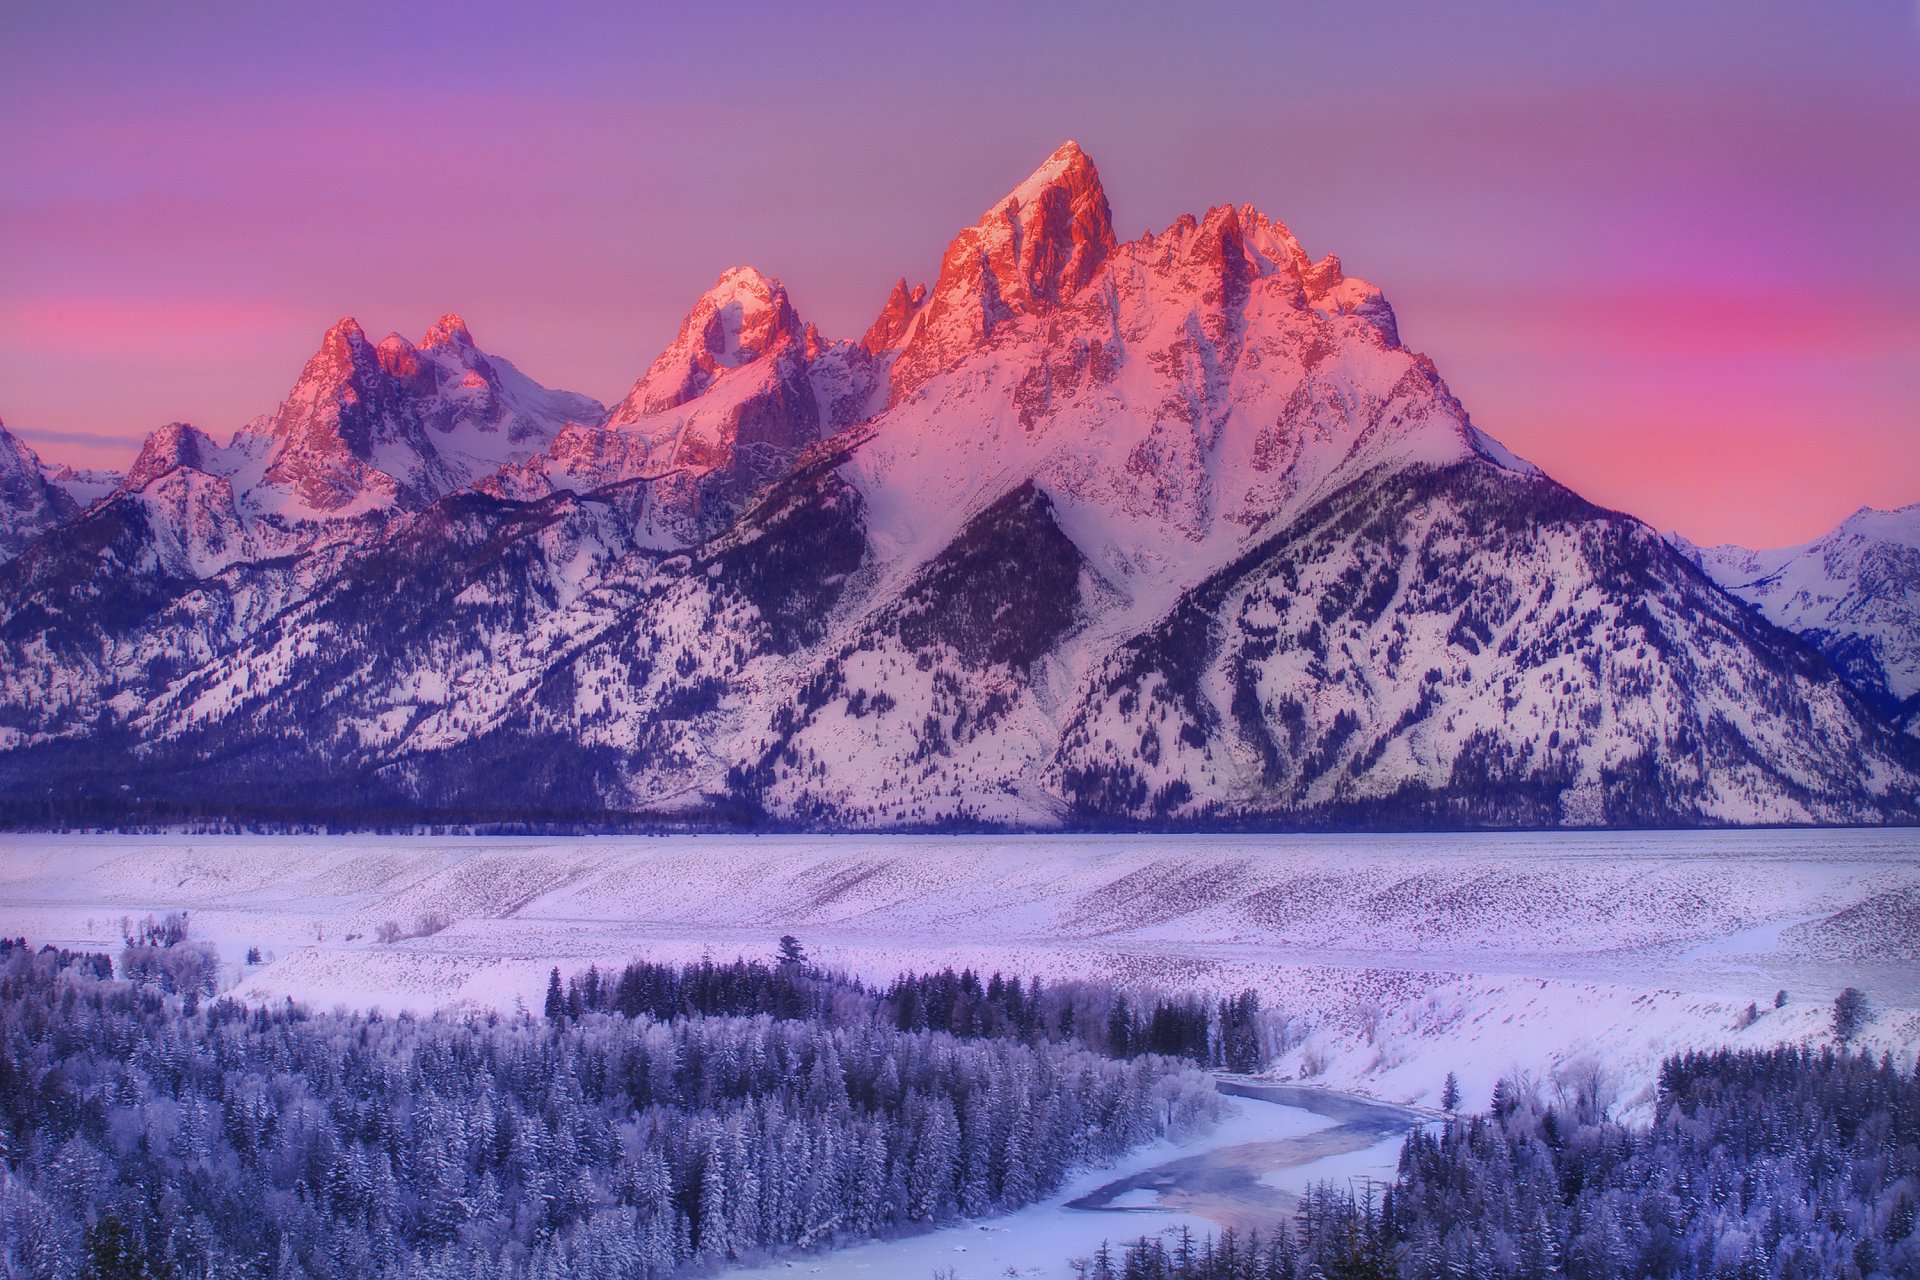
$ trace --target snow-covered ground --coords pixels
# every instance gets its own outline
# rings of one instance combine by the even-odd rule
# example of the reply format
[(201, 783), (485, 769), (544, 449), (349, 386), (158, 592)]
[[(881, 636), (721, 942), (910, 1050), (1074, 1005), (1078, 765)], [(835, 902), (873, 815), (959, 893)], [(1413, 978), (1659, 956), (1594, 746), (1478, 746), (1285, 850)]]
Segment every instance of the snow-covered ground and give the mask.
[[(769, 953), (780, 934), (797, 934), (817, 959), (874, 978), (947, 963), (1055, 976), (1092, 975), (1226, 991), (1252, 986), (1293, 1021), (1275, 1074), (1415, 1105), (1434, 1105), (1446, 1072), (1458, 1073), (1468, 1107), (1482, 1107), (1497, 1077), (1520, 1074), (1551, 1090), (1595, 1069), (1623, 1111), (1641, 1109), (1660, 1057), (1682, 1047), (1825, 1040), (1832, 997), (1847, 984), (1866, 990), (1875, 1013), (1864, 1042), (1906, 1055), (1920, 1048), (1920, 830), (1854, 830), (1376, 836), (431, 838), (427, 837), (0, 836), (0, 933), (66, 945), (118, 949), (123, 918), (187, 909), (195, 936), (217, 942), (243, 997), (400, 1008), (538, 1003), (550, 966)], [(430, 913), (452, 922), (435, 935), (377, 942), (387, 921), (407, 932)], [(247, 948), (260, 947), (268, 963), (242, 966)]]

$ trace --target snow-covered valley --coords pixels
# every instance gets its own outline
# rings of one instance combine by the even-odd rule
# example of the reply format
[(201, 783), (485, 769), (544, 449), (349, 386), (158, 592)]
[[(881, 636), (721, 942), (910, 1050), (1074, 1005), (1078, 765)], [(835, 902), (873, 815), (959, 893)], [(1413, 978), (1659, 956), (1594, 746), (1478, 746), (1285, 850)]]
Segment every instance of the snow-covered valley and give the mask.
[[(1255, 990), (1288, 1021), (1272, 1045), (1275, 1076), (1431, 1107), (1449, 1070), (1458, 1074), (1468, 1106), (1482, 1105), (1497, 1078), (1524, 1074), (1544, 1089), (1597, 1068), (1623, 1114), (1643, 1106), (1662, 1055), (1691, 1047), (1826, 1041), (1833, 996), (1849, 984), (1867, 992), (1873, 1016), (1861, 1042), (1906, 1056), (1920, 1046), (1920, 832), (1904, 829), (1371, 836), (442, 838), (9, 835), (0, 840), (0, 933), (58, 945), (118, 950), (124, 919), (187, 910), (194, 936), (216, 942), (240, 997), (395, 1009), (537, 1006), (551, 967), (570, 972), (632, 961), (766, 956), (782, 933), (799, 935), (815, 959), (871, 979), (951, 964), (1061, 977), (1102, 976), (1169, 988)], [(436, 915), (449, 923), (436, 933), (381, 941)]]

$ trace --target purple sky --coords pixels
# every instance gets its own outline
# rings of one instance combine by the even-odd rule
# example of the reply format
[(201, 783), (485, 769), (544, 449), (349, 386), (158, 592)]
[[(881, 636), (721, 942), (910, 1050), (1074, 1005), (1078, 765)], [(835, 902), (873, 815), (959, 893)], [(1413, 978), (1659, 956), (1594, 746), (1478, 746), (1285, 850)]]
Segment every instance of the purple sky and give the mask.
[(1216, 203), (1250, 200), (1388, 291), (1408, 343), (1431, 354), (1481, 426), (1589, 496), (1703, 540), (1773, 545), (1812, 537), (1858, 506), (1920, 501), (1920, 12), (1911, 0), (1835, 3), (1539, 4), (968, 5), (409, 5), (111, 4), (26, 0), (0, 10), (0, 417), (52, 459), (123, 466), (146, 430), (178, 417), (223, 435), (279, 401), (326, 327), (341, 314), (416, 337), (443, 310), (463, 312), (480, 342), (547, 383), (617, 400), (723, 268), (746, 261), (784, 279), (801, 313), (835, 336), (862, 332), (896, 277), (930, 278), (948, 239), (1069, 136), (1099, 163), (1123, 238)]

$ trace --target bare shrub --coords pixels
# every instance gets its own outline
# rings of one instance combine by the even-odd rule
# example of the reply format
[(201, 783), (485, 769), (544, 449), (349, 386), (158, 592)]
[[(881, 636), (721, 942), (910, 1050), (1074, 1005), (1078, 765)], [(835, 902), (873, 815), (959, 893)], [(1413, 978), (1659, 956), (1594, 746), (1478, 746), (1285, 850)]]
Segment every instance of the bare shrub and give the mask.
[(402, 927), (397, 921), (390, 919), (376, 927), (375, 937), (378, 942), (388, 944), (409, 938), (426, 937), (432, 936), (449, 928), (454, 921), (445, 913), (434, 909), (420, 913), (410, 930)]

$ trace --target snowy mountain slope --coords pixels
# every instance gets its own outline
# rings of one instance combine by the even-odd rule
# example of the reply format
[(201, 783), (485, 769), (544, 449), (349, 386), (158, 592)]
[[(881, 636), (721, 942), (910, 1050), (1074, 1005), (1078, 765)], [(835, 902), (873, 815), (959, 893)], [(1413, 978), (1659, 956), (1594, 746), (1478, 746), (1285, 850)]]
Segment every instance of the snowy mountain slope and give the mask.
[(732, 758), (719, 748), (744, 709), (778, 695), (793, 652), (817, 642), (836, 595), (864, 553), (857, 497), (832, 475), (831, 454), (770, 489), (727, 533), (691, 554), (667, 555), (634, 539), (643, 483), (519, 502), (477, 492), (455, 495), (399, 523), (385, 541), (232, 652), (173, 684), (139, 712), (133, 726), (156, 762), (260, 753), (301, 760), (294, 774), (401, 805), (410, 796), (434, 806), (524, 806), (535, 794), (543, 812), (697, 806), (702, 788), (720, 782)]
[(1735, 546), (1697, 547), (1674, 534), (1672, 540), (1728, 591), (1759, 609), (1771, 622), (1808, 640), (1876, 707), (1911, 733), (1920, 734), (1920, 504), (1892, 511), (1863, 508), (1830, 532), (1801, 546), (1756, 552)]
[(606, 420), (567, 420), (576, 400), (518, 387), (447, 322), (419, 348), (337, 325), (285, 404), (222, 447), (184, 425), (157, 432), (119, 492), (0, 571), (0, 731), (0, 781), (98, 813), (129, 803), (214, 811), (241, 798), (258, 812), (575, 818), (667, 813), (826, 827), (1207, 823), (1462, 825), (1863, 821), (1920, 817), (1920, 757), (1808, 648), (1728, 597), (1637, 521), (1589, 506), (1478, 431), (1428, 359), (1406, 348), (1385, 297), (1251, 207), (1224, 206), (1123, 243), (1091, 160), (1069, 143), (951, 243), (931, 291), (897, 286), (861, 343), (827, 342), (801, 320), (778, 282), (744, 267), (725, 274)]
[(60, 484), (51, 482), (49, 473), (32, 449), (6, 429), (0, 421), (0, 560), (10, 559), (35, 538), (71, 517), (81, 504)]
[(734, 785), (750, 792), (756, 805), (805, 822), (836, 826), (915, 825), (952, 821), (1046, 824), (1056, 819), (1058, 806), (1032, 786), (1032, 762), (1049, 750), (1057, 730), (1050, 713), (1060, 675), (1057, 649), (1105, 603), (1102, 585), (1059, 525), (1046, 493), (1029, 482), (991, 505), (806, 677), (793, 697), (774, 707), (767, 741)]
[(164, 688), (136, 714), (131, 726), (153, 755), (211, 761), (237, 756), (294, 762), (293, 777), (323, 786), (419, 733), (429, 738), (484, 728), (512, 695), (538, 685), (549, 663), (619, 619), (625, 601), (617, 584), (587, 587), (608, 564), (631, 553), (624, 534), (628, 518), (611, 498), (561, 494), (530, 504), (464, 492), (397, 522), (387, 537), (235, 647)]
[(188, 560), (177, 532), (190, 517), (179, 509), (166, 512), (166, 500), (207, 495), (207, 477), (183, 471), (136, 496), (119, 496), (101, 503), (0, 567), (0, 743), (10, 746), (48, 738), (115, 740), (114, 751), (122, 750), (117, 723), (178, 679), (242, 642), (255, 628), (334, 574), (349, 548), (338, 542), (300, 555), (234, 563), (205, 579), (182, 567)]
[(1195, 816), (1212, 812), (1348, 823), (1532, 825), (1649, 825), (1870, 820), (1914, 804), (1911, 757), (1814, 655), (1725, 597), (1641, 523), (1592, 507), (1552, 481), (1473, 462), (1391, 471), (1344, 489), (1188, 597), (1159, 625), (1124, 647), (1094, 675), (1092, 695), (1066, 731), (1047, 778), (1089, 816)]

